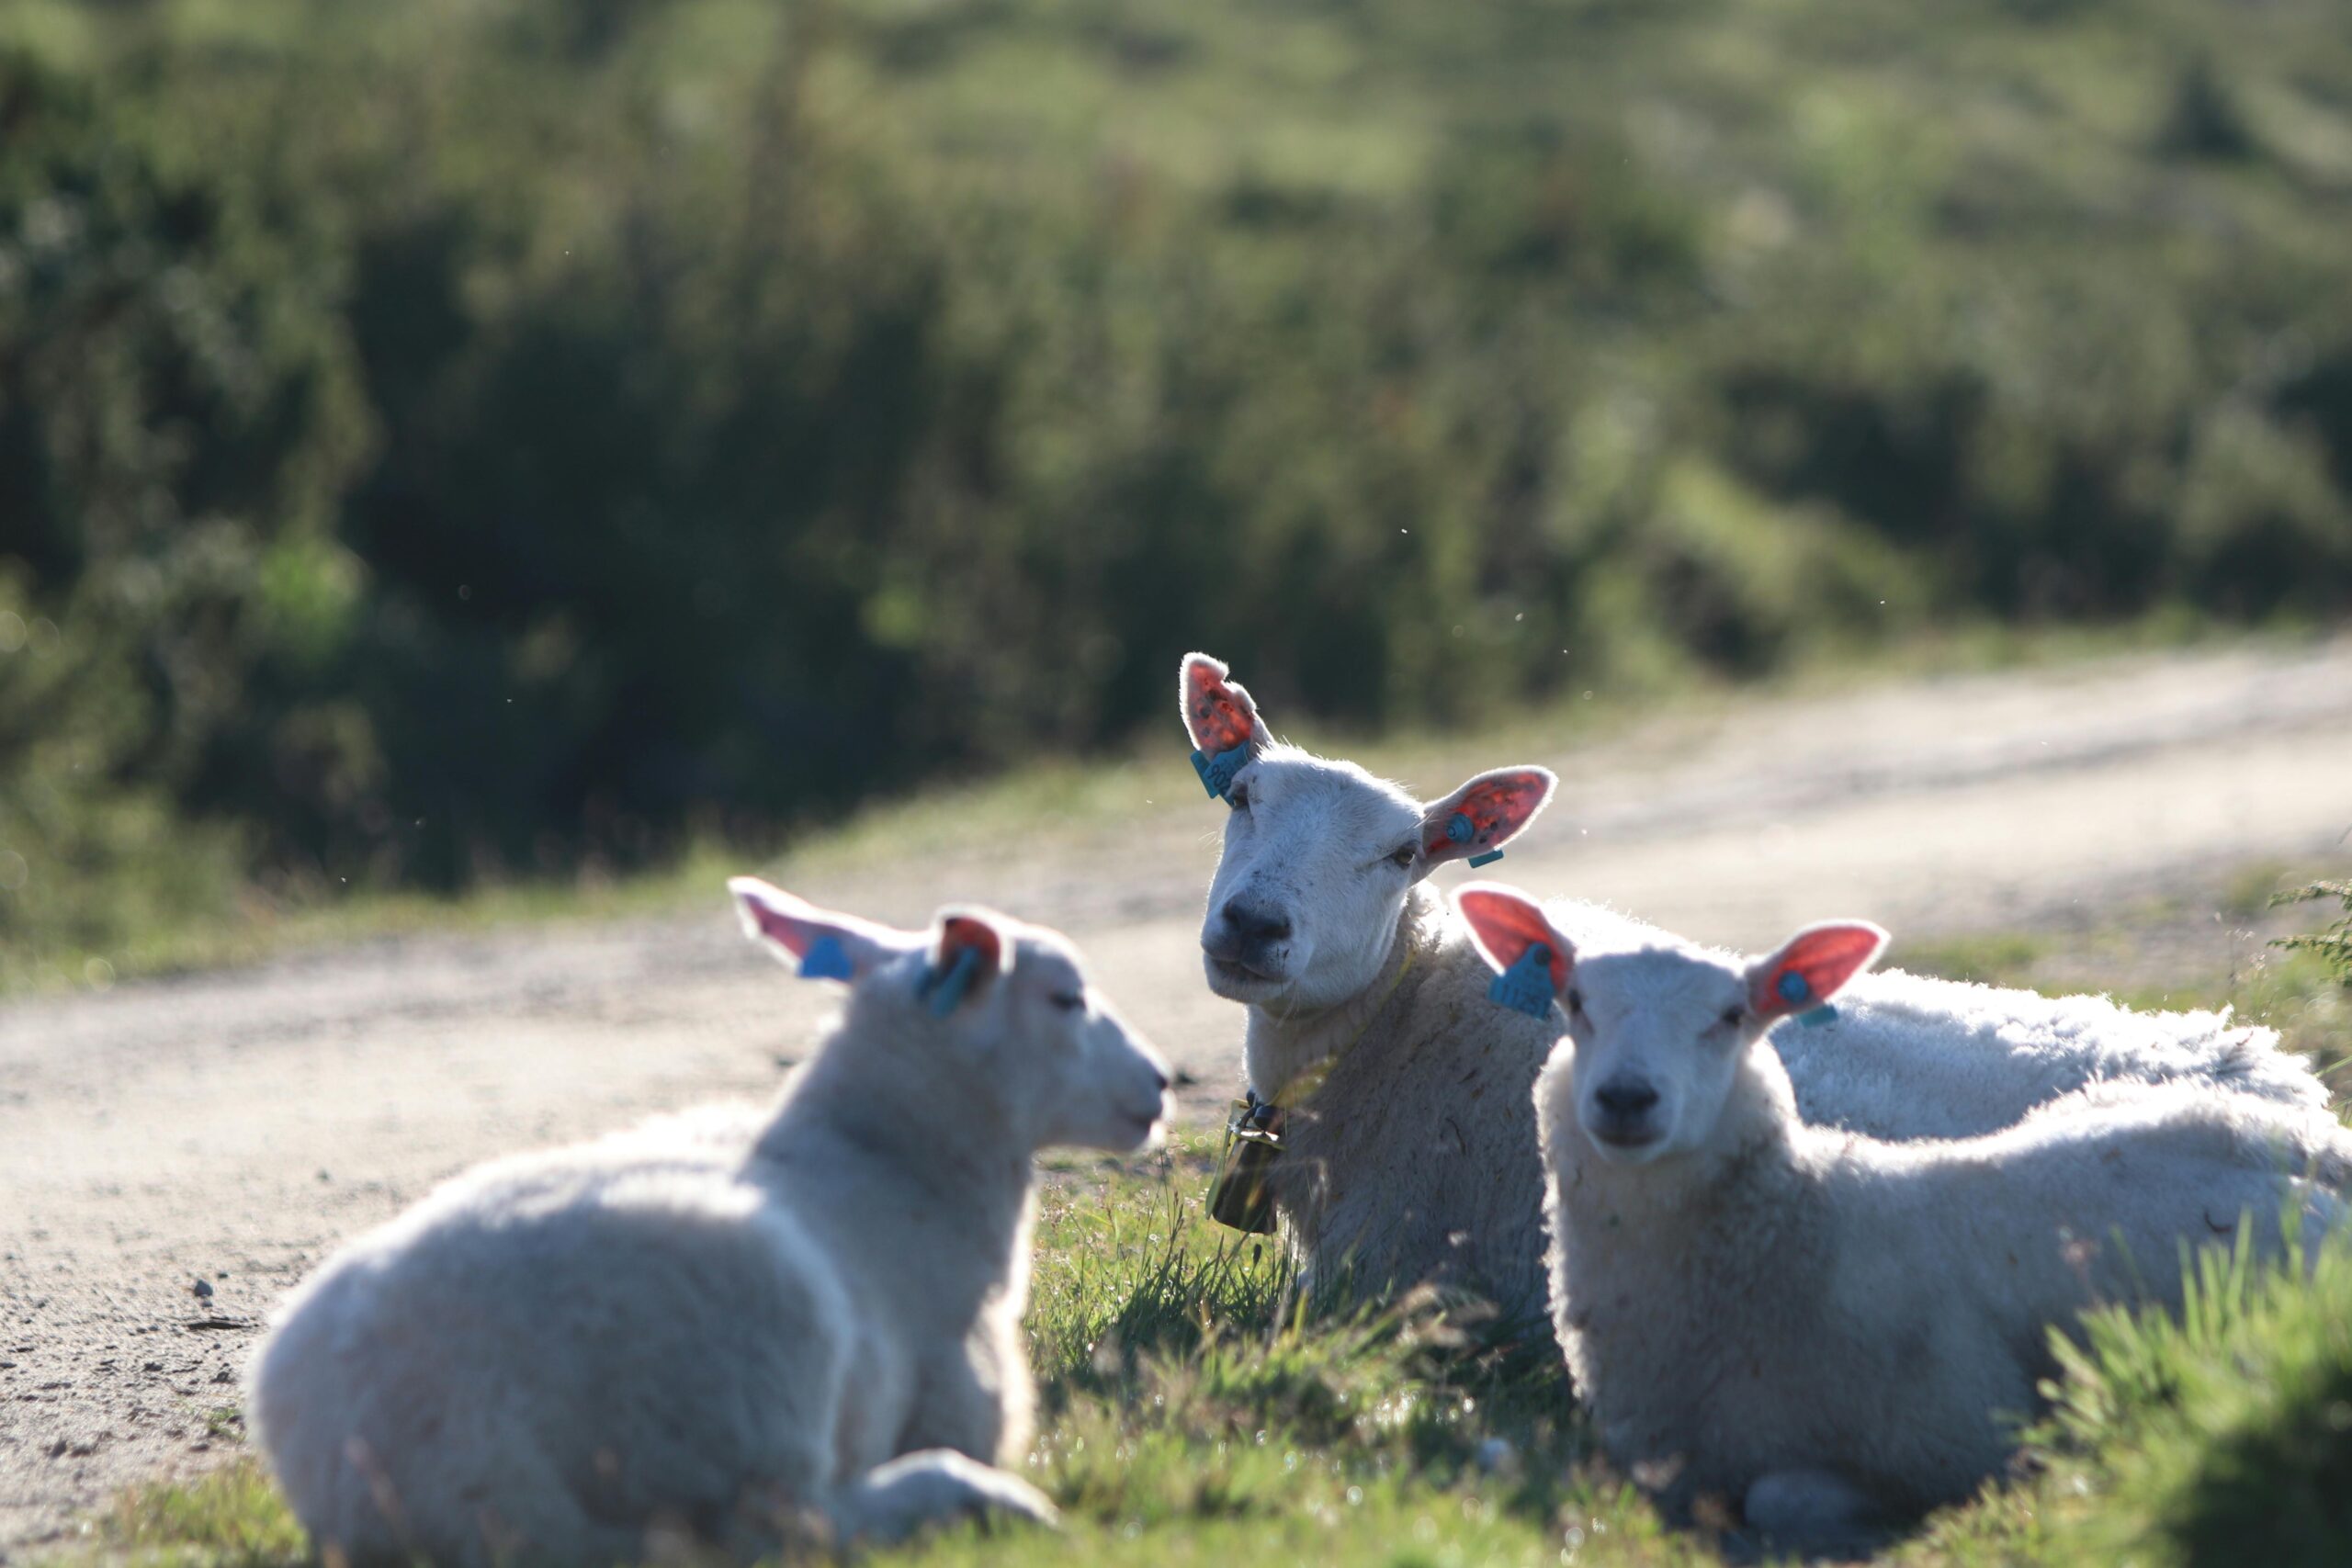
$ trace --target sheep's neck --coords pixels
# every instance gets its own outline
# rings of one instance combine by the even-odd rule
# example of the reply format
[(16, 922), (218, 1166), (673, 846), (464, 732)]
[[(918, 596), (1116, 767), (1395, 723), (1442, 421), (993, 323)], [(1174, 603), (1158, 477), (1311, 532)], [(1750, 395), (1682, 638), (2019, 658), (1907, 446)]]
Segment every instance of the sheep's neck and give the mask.
[(1443, 916), (1443, 907), (1427, 888), (1417, 886), (1408, 892), (1379, 967), (1367, 986), (1340, 1004), (1309, 1012), (1277, 1012), (1259, 1004), (1250, 1004), (1245, 1041), (1245, 1066), (1250, 1085), (1261, 1095), (1273, 1095), (1313, 1067), (1352, 1047), (1400, 991), (1411, 988), (1426, 976), (1400, 975), (1408, 954), (1428, 940), (1425, 934)]
[(1721, 1379), (1760, 1376), (1745, 1359), (1745, 1340), (1713, 1320), (1729, 1305), (1760, 1324), (1800, 1325), (1823, 1322), (1824, 1298), (1836, 1274), (1838, 1220), (1811, 1144), (1789, 1103), (1775, 1115), (1766, 1077), (1747, 1064), (1703, 1148), (1640, 1166), (1614, 1165), (1601, 1158), (1581, 1128), (1554, 1121), (1574, 1100), (1547, 1099), (1545, 1147), (1561, 1166), (1552, 1171), (1546, 1221), (1555, 1245), (1551, 1258), (1554, 1309), (1572, 1363), (1587, 1378), (1615, 1380), (1616, 1393), (1591, 1389), (1603, 1424), (1619, 1417), (1611, 1404), (1644, 1385), (1696, 1387), (1703, 1403)]
[(919, 1085), (874, 1083), (854, 1051), (823, 1053), (808, 1066), (759, 1147), (763, 1156), (787, 1166), (829, 1167), (828, 1181), (838, 1181), (843, 1166), (854, 1166), (858, 1179), (870, 1188), (905, 1192), (911, 1209), (930, 1220), (931, 1244), (967, 1254), (993, 1292), (1026, 1263), (1021, 1244), (1034, 1202), (1035, 1168), (1030, 1150), (1007, 1146), (1003, 1136), (974, 1135), (967, 1110), (927, 1098)]

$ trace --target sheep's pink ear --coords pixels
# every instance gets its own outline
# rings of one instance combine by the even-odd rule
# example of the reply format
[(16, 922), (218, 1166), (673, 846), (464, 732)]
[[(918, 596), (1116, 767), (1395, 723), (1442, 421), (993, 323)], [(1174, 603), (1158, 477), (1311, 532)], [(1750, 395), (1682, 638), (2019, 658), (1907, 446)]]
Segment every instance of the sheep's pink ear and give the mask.
[(1536, 902), (1515, 888), (1489, 883), (1470, 883), (1456, 891), (1453, 902), (1470, 930), (1476, 947), (1498, 976), (1488, 992), (1492, 999), (1539, 1017), (1548, 1012), (1553, 998), (1566, 992), (1575, 959), (1573, 944), (1554, 928)]
[(1230, 679), (1227, 664), (1203, 653), (1187, 653), (1180, 670), (1180, 707), (1188, 734), (1195, 749), (1193, 762), (1211, 795), (1224, 796), (1235, 773), (1272, 740), (1247, 688)]
[(1478, 775), (1424, 811), (1421, 829), (1424, 869), (1456, 859), (1466, 859), (1474, 868), (1501, 858), (1500, 846), (1526, 828), (1548, 801), (1558, 781), (1551, 771), (1535, 765), (1494, 770)]
[(944, 1018), (1002, 970), (1010, 943), (1001, 927), (986, 912), (967, 910), (943, 911), (931, 942), (928, 969), (917, 991), (935, 1014)]
[(1807, 927), (1795, 934), (1779, 951), (1751, 965), (1748, 971), (1749, 1010), (1767, 1021), (1821, 1008), (1879, 956), (1889, 938), (1883, 930), (1870, 922), (1828, 922)]
[(828, 911), (755, 877), (737, 876), (728, 883), (747, 935), (782, 960), (795, 964), (801, 977), (855, 981), (888, 960), (921, 947), (921, 937), (851, 916)]

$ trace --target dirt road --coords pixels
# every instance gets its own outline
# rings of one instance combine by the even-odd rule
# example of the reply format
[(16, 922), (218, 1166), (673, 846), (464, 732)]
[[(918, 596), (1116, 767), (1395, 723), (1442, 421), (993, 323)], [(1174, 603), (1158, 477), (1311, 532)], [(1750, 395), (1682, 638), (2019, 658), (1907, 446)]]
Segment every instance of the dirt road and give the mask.
[[(274, 1298), (337, 1241), (390, 1214), (454, 1169), (492, 1152), (583, 1134), (706, 1098), (766, 1095), (825, 1012), (825, 987), (798, 985), (741, 942), (716, 887), (707, 912), (685, 919), (394, 942), (0, 1010), (0, 1560), (55, 1535), (120, 1484), (210, 1463), (236, 1445), (227, 1416), (256, 1327)], [(1679, 713), (1573, 755), (1463, 755), (1411, 785), (1433, 795), (1482, 766), (1542, 760), (1563, 773), (1560, 797), (1498, 873), (1544, 891), (1605, 898), (1702, 940), (1759, 944), (1808, 918), (1868, 913), (1903, 934), (2048, 922), (2068, 908), (2192, 885), (2250, 859), (2352, 856), (2352, 638), (2323, 648), (2170, 655)], [(1167, 775), (1119, 822), (808, 875), (797, 891), (913, 925), (944, 897), (980, 897), (1073, 931), (1112, 995), (1194, 1078), (1194, 1116), (1233, 1080), (1239, 1015), (1201, 987), (1193, 935), (1223, 815), (1189, 776), (1171, 718)]]

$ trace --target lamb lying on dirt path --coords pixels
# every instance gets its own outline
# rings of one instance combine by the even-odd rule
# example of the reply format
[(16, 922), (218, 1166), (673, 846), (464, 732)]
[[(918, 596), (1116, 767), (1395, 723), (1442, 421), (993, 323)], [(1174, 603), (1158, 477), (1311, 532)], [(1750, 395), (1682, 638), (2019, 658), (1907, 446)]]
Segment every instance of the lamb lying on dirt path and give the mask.
[(1522, 991), (1557, 1005), (1568, 1027), (1537, 1085), (1553, 1320), (1571, 1373), (1612, 1459), (1679, 1506), (1704, 1495), (1739, 1502), (1750, 1525), (1783, 1541), (1831, 1541), (1969, 1494), (2001, 1467), (2053, 1363), (2047, 1337), (2095, 1302), (2181, 1303), (2183, 1250), (2230, 1245), (2243, 1221), (2260, 1256), (2283, 1253), (2282, 1220), (2313, 1245), (2342, 1217), (2340, 1196), (2352, 1174), (2352, 1135), (2323, 1109), (2185, 1084), (2103, 1084), (2041, 1107), (2017, 1126), (1974, 1137), (1893, 1143), (1804, 1123), (1781, 1056), (1761, 1043), (1775, 1021), (1827, 1004), (1878, 955), (1885, 933), (1862, 922), (1807, 927), (1772, 954), (1746, 964), (1669, 942), (1579, 943), (1515, 889), (1469, 884), (1456, 902), (1511, 998)]
[(406, 1214), (342, 1250), (290, 1297), (254, 1361), (248, 1408), (258, 1443), (321, 1551), (357, 1562), (630, 1562), (670, 1535), (715, 1543), (742, 1559), (811, 1542), (896, 1539), (944, 1515), (992, 1511), (1049, 1521), (1045, 1497), (993, 1463), (1026, 1449), (1032, 1391), (1019, 1323), (1026, 1301), (1036, 1151), (1054, 1144), (1131, 1151), (1159, 1135), (1165, 1066), (1086, 983), (1076, 953), (1059, 934), (978, 908), (944, 909), (927, 936), (825, 912), (747, 877), (730, 884), (751, 934), (808, 976), (848, 981), (846, 1014), (763, 1119), (723, 1112), (671, 1119), (594, 1145), (495, 1161), (455, 1179)]
[[(1281, 1154), (1259, 1168), (1309, 1293), (1379, 1296), (1422, 1280), (1463, 1284), (1495, 1301), (1509, 1317), (1541, 1321), (1545, 1298), (1532, 1085), (1560, 1032), (1556, 1019), (1518, 1016), (1486, 1004), (1488, 976), (1456, 917), (1424, 880), (1450, 860), (1481, 861), (1527, 828), (1553, 794), (1554, 774), (1534, 765), (1493, 770), (1428, 806), (1350, 761), (1323, 759), (1274, 739), (1248, 692), (1217, 660), (1194, 652), (1182, 661), (1179, 703), (1202, 770), (1230, 807), (1200, 938), (1209, 987), (1248, 1007), (1244, 1057), (1248, 1092), (1279, 1109)], [(2276, 1050), (2276, 1034), (2211, 1013), (2128, 1015), (2099, 998), (2063, 999), (1891, 973), (1866, 977), (1819, 1028), (1789, 1021), (1772, 1030), (1805, 1120), (1894, 1138), (1964, 1135), (2012, 1125), (2035, 1106), (2098, 1080), (2194, 1080), (2293, 1104), (2324, 1105), (2324, 1090), (2302, 1061)], [(1578, 943), (1669, 941), (1666, 934), (1596, 904), (1552, 903), (1553, 920)]]

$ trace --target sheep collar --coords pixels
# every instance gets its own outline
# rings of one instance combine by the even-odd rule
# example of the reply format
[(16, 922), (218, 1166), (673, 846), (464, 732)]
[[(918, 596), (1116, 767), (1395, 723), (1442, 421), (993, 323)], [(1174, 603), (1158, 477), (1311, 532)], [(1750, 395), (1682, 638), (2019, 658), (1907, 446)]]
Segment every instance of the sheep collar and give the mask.
[(1358, 1045), (1382, 1014), (1412, 965), (1414, 950), (1408, 942), (1403, 960), (1382, 997), (1353, 1037), (1338, 1049), (1290, 1079), (1272, 1099), (1261, 1099), (1253, 1088), (1245, 1089), (1245, 1099), (1232, 1101), (1227, 1127), (1227, 1139), (1209, 1194), (1211, 1217), (1227, 1227), (1253, 1234), (1269, 1234), (1275, 1228), (1272, 1198), (1268, 1181), (1272, 1165), (1283, 1152), (1287, 1109), (1306, 1103), (1319, 1089), (1338, 1065)]

